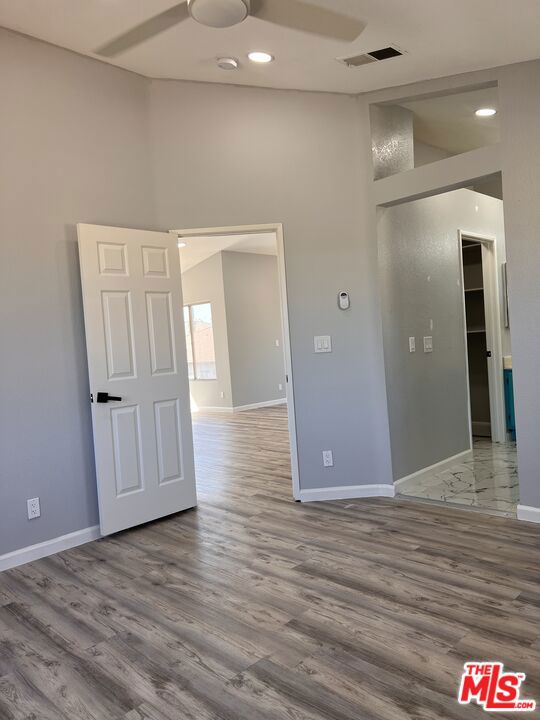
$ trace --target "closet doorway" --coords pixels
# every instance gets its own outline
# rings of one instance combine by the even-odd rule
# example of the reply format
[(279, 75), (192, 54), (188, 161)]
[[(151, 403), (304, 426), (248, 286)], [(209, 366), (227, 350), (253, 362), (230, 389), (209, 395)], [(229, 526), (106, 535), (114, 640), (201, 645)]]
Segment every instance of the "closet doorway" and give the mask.
[(465, 339), (468, 369), (469, 399), (469, 415), (471, 438), (486, 438), (494, 442), (505, 442), (507, 437), (503, 376), (500, 370), (504, 364), (501, 341), (501, 300), (499, 296), (501, 285), (498, 281), (495, 239), (458, 231), (458, 237), (461, 249)]

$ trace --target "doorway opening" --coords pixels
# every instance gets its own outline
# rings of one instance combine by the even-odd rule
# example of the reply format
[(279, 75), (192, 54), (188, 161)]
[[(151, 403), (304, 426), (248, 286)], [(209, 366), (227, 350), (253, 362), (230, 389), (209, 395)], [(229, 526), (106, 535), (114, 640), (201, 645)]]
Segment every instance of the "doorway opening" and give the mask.
[(170, 231), (177, 234), (182, 278), (183, 308), (188, 364), (197, 489), (199, 498), (203, 499), (232, 493), (239, 499), (245, 494), (288, 495), (296, 496), (298, 485), (296, 438), (284, 253), (282, 229), (280, 224)]
[(506, 309), (504, 224), (500, 174), (497, 182), (486, 183), (378, 209), (378, 239), (383, 315), (383, 332), (394, 481), (397, 495), (435, 502), (444, 502), (511, 516), (516, 514), (519, 491), (511, 393), (511, 342)]
[(504, 376), (497, 372), (497, 368), (504, 367), (510, 356), (510, 340), (509, 329), (503, 326), (496, 289), (497, 257), (495, 239), (472, 233), (457, 232), (461, 248), (462, 285), (464, 306), (464, 319), (469, 387), (469, 399), (471, 434), (473, 438), (486, 438), (503, 444), (508, 439), (515, 440), (515, 430), (505, 425), (504, 388)]

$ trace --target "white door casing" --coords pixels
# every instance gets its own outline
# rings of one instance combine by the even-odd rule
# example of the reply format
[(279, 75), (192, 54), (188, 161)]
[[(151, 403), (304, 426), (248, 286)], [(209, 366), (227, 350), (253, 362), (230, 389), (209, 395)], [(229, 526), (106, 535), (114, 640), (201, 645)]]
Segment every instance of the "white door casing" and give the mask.
[[(182, 309), (181, 276), (176, 236), (167, 233), (79, 224), (78, 233), (90, 386), (101, 533), (105, 535), (196, 506), (196, 493), (188, 377)], [(98, 392), (120, 397), (120, 401), (96, 402)]]
[(291, 463), (292, 483), (292, 493), (295, 500), (300, 500), (302, 492), (300, 486), (295, 407), (293, 374), (288, 303), (283, 225), (280, 223), (270, 224), (246, 225), (203, 228), (178, 229), (170, 230), (174, 237), (190, 238), (246, 234), (274, 233), (276, 238), (278, 267), (278, 275), (280, 290), (280, 307), (282, 322), (284, 358), (285, 362), (287, 409)]
[(482, 243), (482, 264), (486, 326), (486, 339), (487, 349), (492, 352), (487, 359), (491, 421), (492, 441), (497, 442), (506, 442), (506, 432), (503, 365), (501, 335), (502, 315), (499, 303), (499, 293), (497, 267), (496, 242), (484, 239)]
[[(485, 311), (486, 335), (486, 346), (492, 355), (485, 359), (487, 363), (492, 437), (493, 442), (506, 442), (505, 400), (504, 396), (501, 329), (502, 323), (502, 317), (499, 299), (499, 290), (497, 270), (498, 266), (496, 242), (495, 238), (463, 230), (458, 230), (458, 246), (459, 250), (462, 290), (464, 286), (464, 276), (462, 254), (462, 239), (476, 240), (481, 244), (482, 254), (482, 265)], [(469, 374), (467, 369), (467, 387), (470, 437), (472, 446), (472, 424), (470, 398)], [(465, 299), (463, 294), (463, 309), (465, 340), (465, 362), (468, 369), (468, 359)]]

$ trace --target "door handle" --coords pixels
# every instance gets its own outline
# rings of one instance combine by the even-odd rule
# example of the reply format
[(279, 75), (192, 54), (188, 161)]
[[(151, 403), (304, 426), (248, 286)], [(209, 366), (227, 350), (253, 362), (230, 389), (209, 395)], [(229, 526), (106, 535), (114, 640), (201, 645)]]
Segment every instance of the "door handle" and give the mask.
[[(122, 397), (109, 395), (109, 392), (98, 392), (96, 396), (96, 403), (106, 403), (110, 401), (122, 401)], [(94, 402), (93, 395), (91, 395), (91, 402)]]

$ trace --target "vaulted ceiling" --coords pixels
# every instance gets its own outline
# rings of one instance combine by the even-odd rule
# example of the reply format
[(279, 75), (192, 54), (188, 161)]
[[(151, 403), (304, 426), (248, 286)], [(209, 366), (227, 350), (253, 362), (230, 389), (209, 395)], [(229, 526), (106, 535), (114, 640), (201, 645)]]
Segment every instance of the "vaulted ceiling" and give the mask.
[[(232, 28), (218, 29), (202, 26), (190, 19), (107, 61), (152, 78), (168, 78), (282, 88), (357, 93), (405, 83), (538, 58), (540, 54), (540, 3), (536, 0), (308, 0), (313, 4), (333, 9), (358, 18), (366, 23), (365, 31), (352, 43), (326, 39), (283, 28), (252, 18)], [(175, 0), (0, 0), (0, 25), (92, 57), (96, 48), (151, 17), (175, 5)], [(337, 57), (375, 50), (393, 44), (407, 52), (401, 57), (350, 69), (336, 61)], [(251, 65), (245, 55), (256, 48), (275, 54), (275, 62), (265, 66)], [(216, 56), (233, 56), (240, 60), (238, 71), (221, 71), (216, 65)]]
[(226, 251), (271, 255), (277, 255), (277, 246), (275, 232), (259, 233), (219, 236), (196, 236), (183, 239), (187, 245), (179, 249), (182, 272), (185, 272), (200, 263), (219, 252)]

